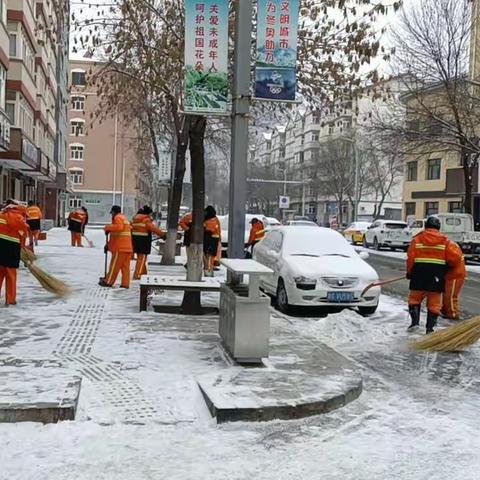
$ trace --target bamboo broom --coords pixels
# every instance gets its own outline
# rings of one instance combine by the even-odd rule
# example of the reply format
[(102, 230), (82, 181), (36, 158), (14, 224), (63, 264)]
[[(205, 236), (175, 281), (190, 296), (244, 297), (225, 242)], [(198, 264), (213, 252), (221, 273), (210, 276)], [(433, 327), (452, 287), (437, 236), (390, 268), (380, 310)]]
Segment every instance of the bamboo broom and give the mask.
[(443, 352), (449, 352), (462, 351), (480, 339), (480, 316), (477, 316), (457, 324), (427, 335), (421, 339), (410, 343), (410, 347), (417, 350), (423, 350)]
[(26, 253), (28, 250), (22, 247), (21, 252), (21, 259), (24, 264), (29, 271), (37, 280), (44, 289), (49, 292), (59, 297), (64, 297), (71, 293), (71, 289), (63, 282), (57, 279), (37, 266), (33, 264), (33, 261), (29, 259), (29, 255)]
[(21, 247), (21, 259), (24, 264), (30, 263), (33, 262), (37, 260), (37, 258), (33, 251), (25, 247)]

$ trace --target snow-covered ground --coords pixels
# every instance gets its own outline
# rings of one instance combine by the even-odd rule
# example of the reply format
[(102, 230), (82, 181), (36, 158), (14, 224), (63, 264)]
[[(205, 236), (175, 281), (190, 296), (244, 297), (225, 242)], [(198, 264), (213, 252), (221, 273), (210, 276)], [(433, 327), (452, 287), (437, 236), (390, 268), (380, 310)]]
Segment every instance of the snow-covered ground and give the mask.
[[(54, 230), (39, 248), (39, 265), (70, 283), (76, 292), (67, 300), (56, 300), (41, 290), (24, 269), (20, 273), (18, 307), (0, 310), (0, 359), (15, 357), (30, 359), (58, 358), (84, 375), (77, 421), (54, 424), (0, 424), (0, 480), (60, 480), (235, 479), (276, 480), (280, 479), (377, 480), (395, 479), (478, 480), (480, 468), (478, 425), (480, 348), (476, 347), (462, 354), (427, 354), (410, 352), (407, 347), (407, 313), (401, 301), (383, 295), (378, 313), (367, 319), (349, 311), (323, 318), (287, 317), (293, 327), (313, 341), (323, 341), (358, 363), (364, 373), (364, 392), (358, 400), (335, 412), (302, 420), (215, 425), (207, 412), (194, 380), (198, 370), (199, 345), (185, 341), (173, 330), (169, 336), (156, 334), (155, 324), (161, 317), (153, 313), (138, 313), (138, 286), (126, 291), (118, 289), (107, 291), (97, 288), (96, 282), (103, 273), (102, 231), (89, 231), (97, 248), (71, 249), (66, 231)], [(139, 319), (151, 326), (147, 329), (138, 328)]]

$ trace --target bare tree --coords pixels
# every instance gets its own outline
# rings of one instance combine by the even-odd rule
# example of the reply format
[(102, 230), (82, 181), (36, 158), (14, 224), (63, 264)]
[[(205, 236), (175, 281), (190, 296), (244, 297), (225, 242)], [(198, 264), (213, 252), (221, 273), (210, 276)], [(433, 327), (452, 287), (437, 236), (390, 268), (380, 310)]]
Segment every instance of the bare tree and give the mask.
[(480, 122), (480, 99), (478, 85), (468, 71), (469, 50), (472, 27), (471, 10), (471, 0), (418, 0), (412, 7), (402, 13), (400, 25), (393, 35), (396, 46), (395, 63), (395, 74), (401, 82), (404, 92), (401, 103), (392, 98), (391, 108), (376, 117), (375, 126), (378, 132), (399, 143), (399, 149), (407, 155), (419, 157), (436, 154), (446, 155), (453, 154), (458, 155), (459, 163), (463, 170), (464, 188), (464, 208), (467, 213), (472, 213), (473, 173), (478, 164), (480, 149), (478, 126)]

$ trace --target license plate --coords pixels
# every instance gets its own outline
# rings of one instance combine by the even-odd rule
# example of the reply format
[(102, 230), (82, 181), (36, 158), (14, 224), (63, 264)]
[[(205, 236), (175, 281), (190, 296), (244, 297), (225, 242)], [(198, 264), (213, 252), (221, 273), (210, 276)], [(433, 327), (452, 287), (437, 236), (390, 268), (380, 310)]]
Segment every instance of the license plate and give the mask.
[(354, 293), (352, 292), (327, 292), (327, 299), (329, 302), (336, 303), (349, 303), (354, 301)]

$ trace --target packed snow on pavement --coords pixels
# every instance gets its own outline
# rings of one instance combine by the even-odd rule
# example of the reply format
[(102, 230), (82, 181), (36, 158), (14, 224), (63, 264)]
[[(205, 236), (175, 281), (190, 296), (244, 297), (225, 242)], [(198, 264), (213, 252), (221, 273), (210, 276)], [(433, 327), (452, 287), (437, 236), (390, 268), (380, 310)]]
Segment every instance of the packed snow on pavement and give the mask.
[[(394, 479), (477, 480), (480, 469), (478, 425), (479, 397), (479, 350), (477, 346), (462, 354), (435, 354), (410, 352), (407, 346), (407, 313), (403, 300), (382, 296), (378, 313), (367, 319), (349, 310), (324, 318), (302, 316), (301, 312), (285, 318), (299, 333), (313, 342), (324, 342), (359, 364), (364, 376), (364, 391), (360, 398), (338, 411), (302, 420), (216, 425), (208, 413), (194, 380), (200, 374), (196, 342), (186, 342), (174, 331), (169, 336), (156, 334), (153, 322), (162, 317), (152, 312), (138, 313), (138, 284), (127, 291), (119, 289), (103, 290), (95, 285), (103, 271), (103, 232), (89, 230), (97, 248), (72, 249), (66, 231), (53, 230), (39, 248), (39, 265), (72, 285), (75, 294), (65, 300), (55, 299), (42, 290), (25, 270), (20, 271), (18, 306), (0, 310), (0, 360), (19, 358), (28, 360), (57, 358), (83, 377), (77, 421), (45, 425), (31, 423), (1, 424), (0, 480), (61, 480), (226, 479), (344, 479), (375, 480)], [(153, 328), (140, 330), (135, 323), (150, 320)], [(179, 297), (173, 294), (169, 299), (174, 303)]]

